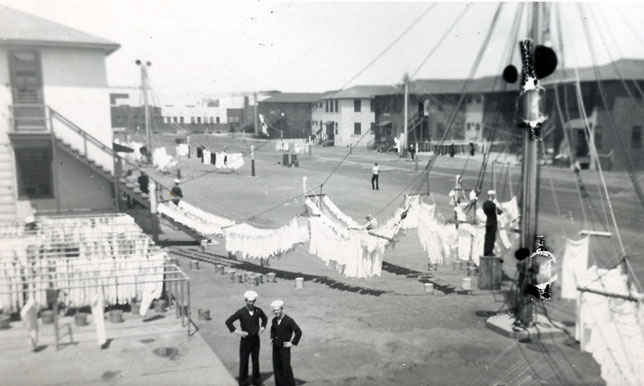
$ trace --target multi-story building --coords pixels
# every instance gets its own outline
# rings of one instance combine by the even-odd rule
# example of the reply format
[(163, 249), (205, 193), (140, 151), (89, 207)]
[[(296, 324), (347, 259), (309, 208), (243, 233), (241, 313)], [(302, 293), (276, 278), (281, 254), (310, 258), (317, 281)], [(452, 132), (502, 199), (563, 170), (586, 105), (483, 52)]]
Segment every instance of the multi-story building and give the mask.
[(268, 128), (268, 133), (271, 138), (306, 138), (312, 134), (311, 126), (312, 112), (313, 107), (318, 101), (321, 94), (317, 93), (279, 93), (258, 102), (258, 112), (262, 117)]
[(26, 13), (0, 6), (0, 147), (0, 221), (14, 221), (20, 218), (21, 207), (31, 206), (38, 212), (57, 212), (81, 210), (106, 210), (114, 208), (115, 196), (113, 188), (114, 162), (112, 147), (113, 137), (110, 120), (110, 107), (106, 71), (106, 57), (119, 48), (118, 44)]
[(375, 119), (375, 104), (374, 99), (377, 95), (390, 93), (394, 90), (394, 86), (355, 86), (344, 90), (328, 92), (322, 95), (313, 109), (312, 117), (314, 132), (320, 135), (322, 139), (332, 139), (335, 146), (372, 146), (376, 140)]
[[(409, 127), (408, 132), (408, 143), (426, 143), (439, 141), (444, 137), (451, 143), (479, 142), (489, 140), (504, 141), (511, 151), (518, 151), (521, 141), (521, 132), (516, 127), (516, 103), (518, 95), (518, 83), (508, 85), (498, 76), (488, 76), (470, 80), (452, 79), (420, 79), (410, 82), (408, 106)], [(644, 167), (644, 153), (642, 149), (642, 130), (644, 115), (641, 106), (642, 94), (636, 91), (644, 86), (644, 60), (623, 59), (594, 68), (578, 68), (584, 107), (587, 114), (593, 117), (590, 123), (601, 160), (621, 169), (630, 164), (639, 168)], [(558, 71), (541, 82), (546, 89), (545, 114), (550, 117), (544, 130), (546, 146), (559, 153), (566, 128), (573, 154), (583, 165), (590, 162), (587, 139), (576, 96), (575, 75), (572, 69)], [(377, 137), (394, 137), (403, 132), (403, 95), (401, 89), (388, 94), (382, 93), (375, 97)], [(463, 92), (467, 97), (459, 109), (454, 111)], [(555, 88), (558, 88), (560, 106), (556, 105)], [(598, 86), (596, 72), (600, 76), (601, 90)], [(637, 97), (634, 102), (630, 95)], [(557, 113), (560, 107), (562, 116)]]

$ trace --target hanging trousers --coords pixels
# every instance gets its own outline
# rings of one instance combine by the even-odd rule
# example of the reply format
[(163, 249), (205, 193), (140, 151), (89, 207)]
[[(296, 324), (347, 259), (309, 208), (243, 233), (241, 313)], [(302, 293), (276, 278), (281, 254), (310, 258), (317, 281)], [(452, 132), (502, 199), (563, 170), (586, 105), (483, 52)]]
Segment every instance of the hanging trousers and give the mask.
[(284, 348), (281, 344), (273, 344), (273, 365), (275, 384), (277, 386), (295, 386), (295, 381), (290, 361), (291, 353), (290, 348)]
[(252, 360), (252, 376), (254, 384), (259, 384), (261, 378), (259, 365), (259, 361), (260, 339), (258, 335), (253, 335), (240, 339), (240, 350), (239, 385), (245, 385), (247, 381), (248, 375), (249, 355)]

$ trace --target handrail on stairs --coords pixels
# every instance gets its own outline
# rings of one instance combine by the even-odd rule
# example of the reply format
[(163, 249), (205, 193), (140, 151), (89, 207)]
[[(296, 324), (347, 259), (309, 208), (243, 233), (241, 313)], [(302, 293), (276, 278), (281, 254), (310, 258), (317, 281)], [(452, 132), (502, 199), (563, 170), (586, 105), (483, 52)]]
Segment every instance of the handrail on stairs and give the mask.
[[(48, 105), (47, 108), (50, 117), (58, 120), (66, 126), (74, 131), (78, 134), (81, 135), (84, 141), (84, 145), (85, 157), (87, 157), (87, 143), (88, 141), (93, 144), (113, 158), (116, 157), (134, 169), (145, 172), (141, 167), (128, 160), (118, 156), (113, 150), (113, 149), (103, 143), (98, 139), (55, 110)], [(163, 189), (170, 190), (170, 188), (150, 176), (148, 177), (154, 181), (157, 186)], [(53, 124), (50, 130), (55, 136)]]

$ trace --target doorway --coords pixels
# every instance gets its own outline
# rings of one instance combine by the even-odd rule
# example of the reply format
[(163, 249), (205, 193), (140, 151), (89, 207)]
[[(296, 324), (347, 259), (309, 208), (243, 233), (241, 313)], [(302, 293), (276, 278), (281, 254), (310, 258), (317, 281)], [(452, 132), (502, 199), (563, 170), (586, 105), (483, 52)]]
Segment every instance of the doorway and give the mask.
[(9, 51), (10, 80), (11, 84), (13, 103), (13, 113), (15, 128), (16, 132), (25, 131), (42, 131), (46, 129), (43, 88), (41, 65), (41, 59), (38, 51), (28, 50), (20, 51)]

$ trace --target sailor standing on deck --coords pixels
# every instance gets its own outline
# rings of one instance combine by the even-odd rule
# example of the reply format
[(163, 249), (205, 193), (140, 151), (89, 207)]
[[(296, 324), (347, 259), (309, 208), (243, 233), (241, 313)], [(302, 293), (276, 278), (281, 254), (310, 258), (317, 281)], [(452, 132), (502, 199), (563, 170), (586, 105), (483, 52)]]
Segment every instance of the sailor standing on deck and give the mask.
[[(227, 319), (225, 323), (231, 333), (235, 333), (241, 337), (239, 352), (240, 356), (239, 381), (239, 385), (246, 385), (248, 376), (248, 357), (251, 356), (252, 360), (252, 376), (254, 385), (261, 385), (261, 378), (259, 364), (259, 360), (260, 340), (259, 336), (265, 329), (268, 319), (264, 312), (259, 308), (255, 306), (255, 302), (258, 296), (256, 292), (251, 290), (244, 293), (244, 297), (246, 305), (237, 311)], [(233, 323), (239, 319), (240, 328), (235, 328)]]
[(482, 209), (486, 216), (486, 226), (484, 246), (484, 256), (493, 256), (497, 230), (498, 227), (497, 216), (504, 212), (500, 209), (500, 205), (496, 199), (496, 192), (490, 189), (487, 193), (488, 198), (483, 204)]
[(284, 301), (280, 300), (276, 300), (271, 303), (271, 307), (275, 316), (272, 321), (271, 330), (271, 339), (273, 343), (273, 366), (275, 382), (276, 386), (295, 386), (295, 382), (293, 373), (290, 362), (291, 352), (290, 348), (297, 345), (301, 338), (302, 334), (301, 330), (294, 320), (283, 312)]

